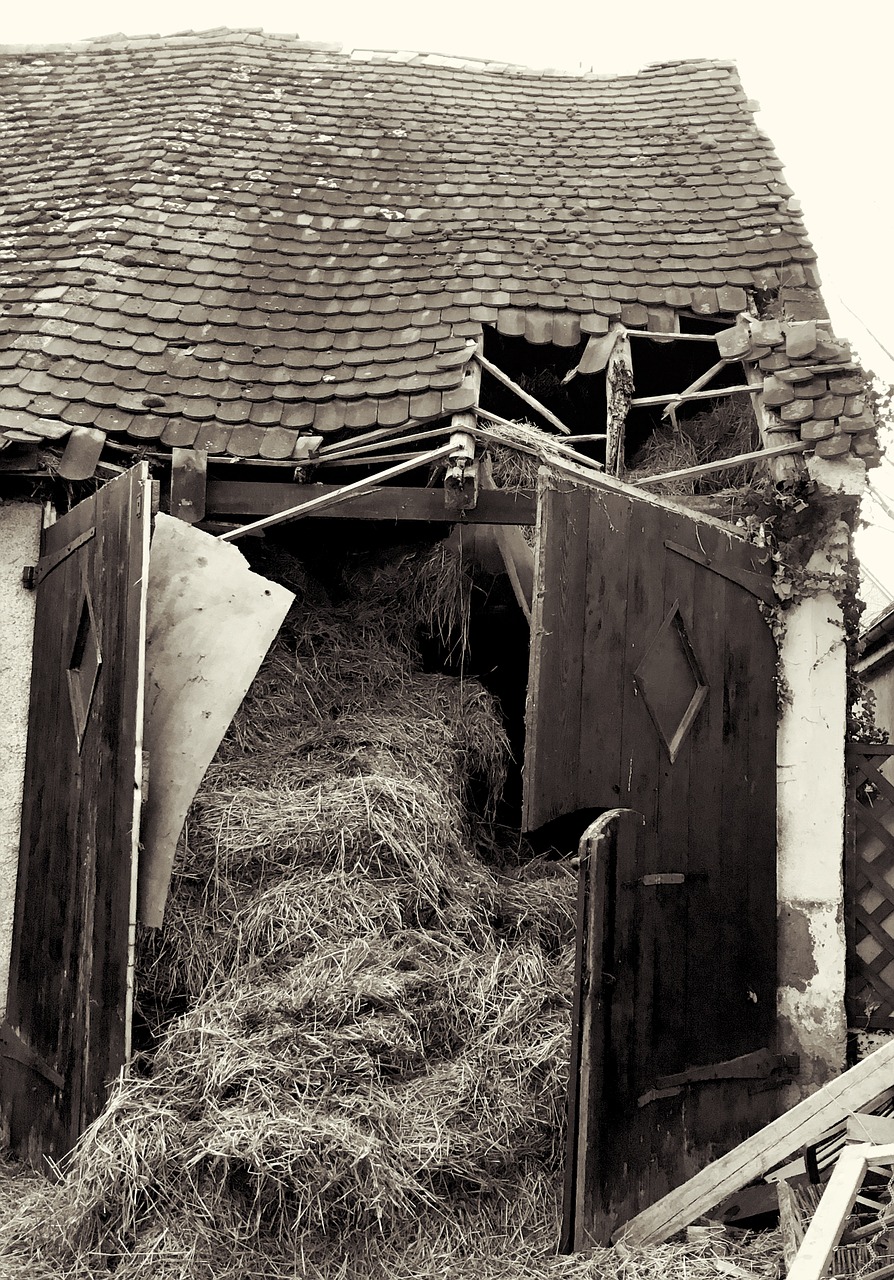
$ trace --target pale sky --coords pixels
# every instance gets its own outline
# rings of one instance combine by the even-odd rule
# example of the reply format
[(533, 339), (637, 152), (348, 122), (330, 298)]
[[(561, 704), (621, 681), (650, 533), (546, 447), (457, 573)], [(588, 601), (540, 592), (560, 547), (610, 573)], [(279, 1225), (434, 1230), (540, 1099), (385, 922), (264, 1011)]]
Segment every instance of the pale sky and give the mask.
[[(30, 0), (29, 4), (7, 0), (0, 15), (0, 43), (54, 43), (117, 32), (136, 34), (251, 26), (356, 48), (409, 49), (608, 74), (632, 71), (653, 62), (705, 57), (735, 60), (747, 94), (761, 104), (756, 123), (771, 137), (798, 199), (818, 255), (824, 295), (838, 334), (853, 341), (865, 365), (894, 383), (894, 355), (886, 355), (873, 337), (894, 354), (894, 258), (890, 250), (891, 205), (894, 194), (892, 55), (894, 48), (894, 3), (890, 0), (813, 1), (751, 0), (742, 5), (723, 0), (561, 0), (446, 0), (438, 5), (429, 0), (313, 0), (132, 0), (126, 8), (117, 0)], [(892, 530), (864, 542), (862, 555), (894, 595), (894, 519), (872, 514)], [(894, 497), (894, 467), (884, 467), (877, 478)]]

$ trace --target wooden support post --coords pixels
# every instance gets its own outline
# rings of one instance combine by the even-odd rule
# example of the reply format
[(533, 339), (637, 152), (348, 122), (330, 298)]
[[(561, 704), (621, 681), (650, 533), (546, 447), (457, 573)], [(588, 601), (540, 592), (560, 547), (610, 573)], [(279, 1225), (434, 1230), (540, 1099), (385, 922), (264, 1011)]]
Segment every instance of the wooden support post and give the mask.
[(607, 437), (605, 470), (610, 475), (621, 476), (624, 466), (624, 444), (626, 419), (633, 396), (634, 387), (631, 350), (626, 330), (618, 338), (612, 350), (606, 369), (606, 427)]
[[(444, 478), (445, 502), (445, 513), (451, 516), (460, 516), (476, 507), (478, 495), (478, 464), (476, 460), (476, 444), (473, 432), (477, 425), (474, 411), (454, 413), (451, 422), (449, 465)], [(480, 340), (476, 352), (476, 362), (471, 366), (470, 379), (475, 395), (475, 406), (480, 398), (482, 346)]]
[(476, 426), (474, 415), (464, 413), (453, 415), (450, 443), (449, 465), (444, 477), (445, 505), (445, 514), (454, 518), (476, 507), (478, 494), (478, 464), (475, 457), (475, 439), (468, 429)]

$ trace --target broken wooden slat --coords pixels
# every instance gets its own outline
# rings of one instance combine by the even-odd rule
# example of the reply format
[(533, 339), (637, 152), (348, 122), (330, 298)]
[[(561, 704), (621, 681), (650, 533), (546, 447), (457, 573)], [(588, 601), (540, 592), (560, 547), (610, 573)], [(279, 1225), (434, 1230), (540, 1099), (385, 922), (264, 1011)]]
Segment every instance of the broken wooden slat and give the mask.
[(890, 1089), (894, 1071), (894, 1043), (893, 1039), (858, 1064), (821, 1087), (818, 1091), (726, 1154), (703, 1169), (682, 1185), (630, 1220), (615, 1236), (630, 1244), (657, 1244), (711, 1210), (721, 1201), (810, 1143), (814, 1142), (853, 1111), (869, 1107)]
[(339, 487), (325, 495), (318, 496), (293, 507), (216, 536), (222, 541), (231, 541), (250, 532), (254, 532), (315, 513), (349, 499), (357, 494), (363, 493), (397, 476), (444, 459), (450, 454), (452, 447), (449, 443), (350, 484)]
[(788, 1280), (820, 1280), (825, 1275), (835, 1248), (841, 1237), (847, 1219), (858, 1197), (861, 1184), (870, 1165), (894, 1163), (894, 1146), (874, 1146), (870, 1144), (859, 1144), (844, 1149), (835, 1167), (802, 1242), (788, 1272)]
[(679, 479), (695, 478), (716, 471), (730, 468), (752, 462), (764, 461), (789, 454), (803, 453), (812, 448), (811, 442), (799, 441), (734, 456), (719, 461), (711, 462), (658, 475), (652, 475), (630, 481), (637, 487), (644, 487)]
[(525, 391), (506, 374), (490, 361), (480, 352), (476, 352), (474, 358), (480, 365), (496, 379), (513, 392), (525, 403), (563, 434), (567, 435), (571, 434), (570, 430), (562, 421), (537, 399)]
[(680, 332), (667, 333), (629, 328), (626, 333), (630, 337), (645, 338), (655, 340), (665, 341), (669, 339), (673, 341), (711, 342), (716, 343), (716, 337), (712, 334), (700, 334)]
[(170, 515), (189, 524), (195, 524), (205, 518), (206, 503), (207, 451), (174, 446), (172, 450)]
[(662, 418), (668, 417), (686, 398), (701, 390), (719, 373), (725, 368), (729, 362), (726, 358), (722, 358), (680, 393), (679, 397), (668, 404), (662, 414)]
[(736, 385), (731, 387), (724, 387), (701, 390), (681, 392), (635, 398), (631, 400), (631, 407), (647, 407), (665, 405), (678, 405), (685, 402), (717, 398), (728, 395), (739, 393), (759, 394), (762, 387), (749, 385)]
[(776, 1184), (780, 1228), (782, 1236), (783, 1256), (786, 1269), (791, 1267), (803, 1241), (805, 1233), (804, 1224), (796, 1198), (789, 1183), (783, 1179)]
[(383, 430), (370, 433), (355, 444), (351, 440), (339, 442), (340, 447), (328, 446), (320, 451), (319, 465), (340, 463), (343, 459), (359, 457), (385, 448), (406, 446), (437, 438), (443, 438), (447, 432), (444, 425), (403, 435), (398, 432)]

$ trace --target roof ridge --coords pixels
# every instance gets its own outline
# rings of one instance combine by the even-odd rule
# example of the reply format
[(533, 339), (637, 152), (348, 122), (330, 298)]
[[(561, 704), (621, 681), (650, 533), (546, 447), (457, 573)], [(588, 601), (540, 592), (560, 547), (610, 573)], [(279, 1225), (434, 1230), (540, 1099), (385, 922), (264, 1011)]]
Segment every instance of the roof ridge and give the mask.
[(269, 32), (260, 27), (218, 27), (198, 31), (190, 29), (167, 34), (153, 33), (128, 34), (119, 32), (87, 37), (79, 41), (56, 43), (0, 44), (0, 55), (98, 52), (104, 49), (122, 51), (128, 47), (145, 48), (153, 45), (190, 47), (205, 42), (238, 43), (240, 38), (253, 37), (252, 44), (260, 42), (312, 52), (335, 53), (353, 61), (387, 62), (486, 72), (511, 73), (602, 81), (626, 80), (660, 71), (673, 71), (685, 68), (703, 69), (712, 68), (730, 71), (738, 77), (738, 69), (732, 60), (700, 58), (682, 59), (651, 63), (635, 71), (623, 72), (600, 72), (593, 70), (530, 66), (497, 59), (413, 49), (346, 48), (341, 43), (305, 40), (296, 33)]

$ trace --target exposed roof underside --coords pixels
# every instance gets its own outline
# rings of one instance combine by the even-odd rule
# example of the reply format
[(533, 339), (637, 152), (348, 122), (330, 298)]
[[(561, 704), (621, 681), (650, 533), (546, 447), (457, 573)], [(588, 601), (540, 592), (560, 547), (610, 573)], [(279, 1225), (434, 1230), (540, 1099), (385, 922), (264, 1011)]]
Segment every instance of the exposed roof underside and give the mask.
[(93, 426), (129, 439), (202, 447), (246, 457), (301, 457), (300, 434), (427, 420), (470, 406), (474, 393), (463, 376), (482, 323), (569, 347), (617, 318), (641, 326), (656, 307), (727, 317), (745, 306), (747, 291), (816, 285), (814, 257), (769, 143), (757, 129), (732, 65), (706, 62), (677, 63), (618, 78), (583, 77), (408, 55), (350, 55), (284, 37), (222, 32), (0, 52), (3, 187), (0, 429), (26, 430), (38, 419)]

